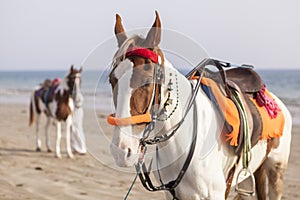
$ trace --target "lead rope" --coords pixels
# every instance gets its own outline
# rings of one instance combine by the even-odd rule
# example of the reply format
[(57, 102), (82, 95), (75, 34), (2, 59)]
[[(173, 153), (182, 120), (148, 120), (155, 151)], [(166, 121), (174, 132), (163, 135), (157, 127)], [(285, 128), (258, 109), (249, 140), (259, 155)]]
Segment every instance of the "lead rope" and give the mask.
[(133, 180), (133, 181), (130, 187), (127, 192), (127, 193), (124, 198), (124, 200), (127, 200), (129, 195), (133, 188), (134, 184), (135, 184), (139, 173), (137, 172), (134, 179)]
[[(141, 172), (140, 168), (139, 167), (136, 171), (136, 174), (133, 180), (131, 185), (128, 190), (124, 198), (124, 200), (127, 200), (129, 196), (131, 191), (132, 191), (133, 187), (136, 182), (137, 178)], [(144, 161), (147, 150), (147, 146), (145, 146), (144, 155), (143, 159), (139, 160), (139, 163), (143, 163)]]

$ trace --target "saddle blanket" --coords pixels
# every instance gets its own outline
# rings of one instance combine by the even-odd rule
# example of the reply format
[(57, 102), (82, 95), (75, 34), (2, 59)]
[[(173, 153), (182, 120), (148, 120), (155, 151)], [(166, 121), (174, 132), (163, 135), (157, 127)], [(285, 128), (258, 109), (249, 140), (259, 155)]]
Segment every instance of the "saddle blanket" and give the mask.
[[(284, 117), (281, 111), (270, 92), (264, 87), (258, 94), (250, 97), (250, 100), (254, 103), (258, 110), (261, 116), (262, 122), (262, 133), (260, 137), (261, 140), (265, 139), (278, 138), (282, 136), (284, 125)], [(219, 87), (216, 82), (209, 78), (203, 77), (201, 81), (202, 85), (209, 91), (205, 91), (208, 96), (211, 100), (214, 99), (214, 103), (218, 108), (218, 109), (223, 115), (225, 119), (232, 127), (231, 132), (225, 135), (226, 141), (230, 141), (230, 146), (238, 146), (238, 138), (240, 130), (240, 123), (239, 112), (235, 104), (231, 99), (226, 97)], [(268, 102), (264, 104), (262, 102)]]

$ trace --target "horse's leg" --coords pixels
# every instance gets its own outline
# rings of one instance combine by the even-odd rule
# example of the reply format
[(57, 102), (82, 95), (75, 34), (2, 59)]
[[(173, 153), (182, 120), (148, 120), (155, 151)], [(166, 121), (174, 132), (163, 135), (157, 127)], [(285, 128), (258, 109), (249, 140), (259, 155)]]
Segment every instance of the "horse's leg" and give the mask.
[(49, 131), (49, 127), (51, 120), (51, 118), (49, 117), (47, 117), (47, 120), (45, 128), (45, 134), (46, 144), (47, 150), (48, 152), (52, 152), (51, 147), (50, 149), (50, 144)]
[(36, 114), (36, 147), (37, 145), (36, 151), (40, 152), (41, 150), (41, 140), (39, 136), (40, 119), (41, 114), (37, 113)]
[(254, 174), (256, 185), (256, 195), (258, 200), (266, 200), (266, 172), (264, 166), (264, 164), (262, 164)]
[(61, 136), (61, 122), (57, 121), (56, 126), (56, 156), (57, 158), (61, 158), (60, 148)]
[[(269, 188), (269, 199), (276, 200), (280, 200), (283, 194), (283, 179), (284, 173), (287, 167), (288, 160), (290, 151), (291, 133), (286, 131), (285, 131), (280, 139), (276, 139), (272, 141), (274, 141), (273, 148), (269, 154), (269, 155), (265, 162), (265, 168), (268, 179), (269, 185), (268, 190)], [(289, 126), (289, 131), (292, 131), (291, 130)], [(288, 119), (285, 120), (288, 121)]]
[(287, 166), (287, 163), (282, 162), (281, 160), (275, 159), (273, 157), (269, 157), (266, 161), (266, 170), (269, 182), (269, 199), (276, 200), (280, 200), (282, 196), (283, 192), (283, 177), (285, 170)]
[(72, 152), (71, 145), (71, 137), (70, 133), (71, 134), (72, 118), (73, 117), (69, 116), (66, 121), (66, 143), (67, 153), (70, 158), (73, 158), (74, 157)]

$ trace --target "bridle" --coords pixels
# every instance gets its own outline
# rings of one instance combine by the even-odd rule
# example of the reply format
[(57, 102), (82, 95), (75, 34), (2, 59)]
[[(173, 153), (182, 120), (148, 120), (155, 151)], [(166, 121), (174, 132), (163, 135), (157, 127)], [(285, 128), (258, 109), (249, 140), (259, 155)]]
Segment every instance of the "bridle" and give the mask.
[[(147, 149), (147, 145), (156, 145), (156, 156), (158, 156), (158, 144), (164, 142), (165, 142), (175, 135), (183, 123), (183, 122), (194, 104), (193, 115), (195, 120), (197, 121), (197, 115), (195, 101), (198, 92), (201, 85), (201, 80), (203, 76), (205, 68), (211, 61), (210, 59), (206, 59), (201, 62), (190, 72), (185, 77), (190, 78), (196, 73), (200, 74), (199, 78), (195, 84), (191, 83), (192, 95), (190, 98), (186, 109), (181, 120), (175, 125), (169, 134), (156, 135), (152, 138), (149, 137), (151, 132), (155, 129), (156, 122), (162, 111), (158, 108), (162, 106), (157, 106), (157, 103), (160, 98), (161, 84), (162, 86), (163, 75), (162, 66), (158, 62), (158, 55), (154, 52), (148, 49), (140, 47), (136, 47), (134, 48), (129, 48), (126, 54), (126, 57), (131, 56), (137, 56), (150, 59), (155, 63), (154, 78), (154, 87), (152, 97), (151, 105), (145, 114), (134, 116), (127, 118), (118, 118), (114, 117), (114, 114), (109, 115), (107, 119), (108, 123), (112, 125), (128, 125), (146, 123), (142, 138), (140, 138), (140, 145), (142, 150)], [(167, 183), (163, 183), (158, 167), (157, 169), (161, 186), (154, 186), (150, 177), (150, 166), (148, 170), (145, 163), (142, 158), (135, 166), (137, 174), (139, 177), (142, 184), (148, 191), (158, 191), (165, 190), (170, 192), (174, 199), (178, 199), (175, 193), (175, 189), (181, 181), (187, 170), (191, 162), (195, 149), (197, 138), (197, 123), (193, 123), (193, 132), (191, 145), (186, 159), (176, 179), (172, 180)]]
[(133, 116), (125, 118), (117, 118), (116, 119), (115, 114), (110, 114), (107, 118), (107, 122), (112, 125), (116, 125), (123, 126), (138, 124), (146, 123), (150, 123), (157, 118), (157, 114), (153, 111), (155, 106), (158, 102), (158, 99), (160, 99), (160, 93), (158, 92), (162, 83), (163, 77), (163, 72), (161, 64), (159, 62), (159, 58), (158, 54), (153, 51), (146, 48), (138, 47), (129, 47), (125, 55), (125, 59), (131, 56), (136, 56), (145, 58), (149, 59), (155, 64), (155, 68), (153, 76), (154, 77), (153, 81), (154, 87), (150, 103), (152, 105), (148, 106), (148, 109), (144, 114), (138, 115)]

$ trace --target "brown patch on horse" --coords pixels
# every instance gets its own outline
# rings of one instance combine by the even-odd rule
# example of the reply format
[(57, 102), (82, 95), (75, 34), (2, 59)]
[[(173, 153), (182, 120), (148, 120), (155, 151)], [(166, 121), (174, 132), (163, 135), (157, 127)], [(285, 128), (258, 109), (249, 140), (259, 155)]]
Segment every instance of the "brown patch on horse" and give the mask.
[(153, 89), (153, 87), (149, 88), (151, 87), (146, 88), (142, 87), (135, 90), (131, 97), (130, 102), (130, 106), (131, 110), (130, 111), (132, 116), (133, 116), (146, 113), (146, 112), (148, 109), (152, 95), (151, 89), (152, 91)]
[(70, 114), (71, 112), (71, 110), (68, 104), (70, 96), (68, 91), (64, 90), (64, 91), (61, 96), (61, 94), (60, 92), (56, 93), (55, 98), (55, 99), (57, 103), (57, 108), (55, 114), (58, 121), (64, 120), (65, 121)]
[(154, 86), (153, 83), (153, 76), (155, 67), (154, 63), (151, 62), (151, 60), (139, 57), (131, 57), (130, 59), (134, 64), (134, 68), (130, 83), (130, 87), (134, 89), (130, 102), (131, 114), (132, 115), (144, 114), (147, 110), (149, 106), (152, 96)]
[(32, 100), (30, 103), (30, 108), (29, 109), (30, 113), (29, 126), (31, 126), (32, 125), (34, 121), (34, 116), (33, 107), (32, 103), (33, 104)]
[(39, 98), (36, 94), (36, 93), (35, 91), (34, 98), (34, 102), (35, 108), (37, 113), (40, 114), (41, 112), (41, 110), (39, 106)]
[(269, 139), (267, 144), (266, 157), (267, 157), (271, 150), (271, 149), (275, 149), (278, 148), (278, 147), (280, 143), (280, 138), (271, 138), (273, 139)]

